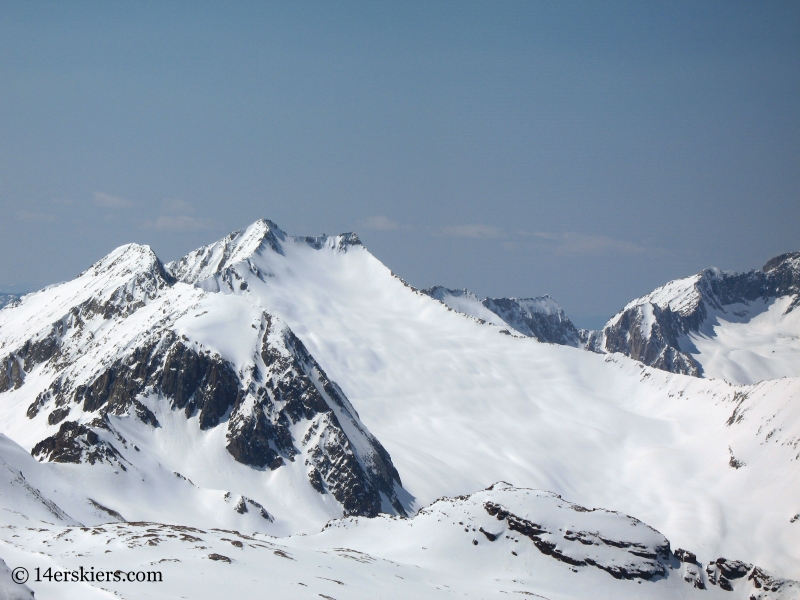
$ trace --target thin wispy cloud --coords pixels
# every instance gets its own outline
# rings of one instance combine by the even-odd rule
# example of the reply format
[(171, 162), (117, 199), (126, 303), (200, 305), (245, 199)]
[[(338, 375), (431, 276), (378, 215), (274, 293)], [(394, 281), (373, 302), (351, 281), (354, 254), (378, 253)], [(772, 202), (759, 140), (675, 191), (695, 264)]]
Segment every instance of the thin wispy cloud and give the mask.
[(401, 228), (400, 227), (399, 223), (383, 215), (377, 215), (368, 217), (360, 221), (361, 226), (368, 230), (381, 231), (395, 231)]
[(190, 203), (183, 200), (171, 199), (167, 199), (162, 202), (159, 210), (160, 214), (154, 219), (149, 219), (145, 221), (143, 225), (145, 229), (164, 231), (195, 231), (207, 229), (209, 225), (206, 219), (199, 218), (194, 216), (195, 210), (194, 206)]
[(483, 224), (468, 224), (464, 225), (449, 225), (440, 228), (439, 232), (445, 236), (486, 240), (489, 239), (496, 239), (504, 237), (502, 230), (494, 226)]
[(109, 194), (102, 192), (95, 192), (93, 198), (93, 203), (98, 207), (117, 210), (131, 208), (135, 206), (135, 203), (122, 197)]

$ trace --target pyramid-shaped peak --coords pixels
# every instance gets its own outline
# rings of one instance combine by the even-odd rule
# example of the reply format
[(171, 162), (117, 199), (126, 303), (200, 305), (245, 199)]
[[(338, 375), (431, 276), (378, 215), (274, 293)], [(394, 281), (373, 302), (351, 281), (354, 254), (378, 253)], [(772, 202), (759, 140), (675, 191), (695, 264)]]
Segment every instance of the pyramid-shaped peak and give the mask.
[(148, 245), (142, 245), (134, 243), (130, 243), (118, 247), (87, 269), (82, 275), (102, 276), (114, 274), (122, 275), (139, 272), (149, 271), (163, 271), (163, 265), (158, 257)]

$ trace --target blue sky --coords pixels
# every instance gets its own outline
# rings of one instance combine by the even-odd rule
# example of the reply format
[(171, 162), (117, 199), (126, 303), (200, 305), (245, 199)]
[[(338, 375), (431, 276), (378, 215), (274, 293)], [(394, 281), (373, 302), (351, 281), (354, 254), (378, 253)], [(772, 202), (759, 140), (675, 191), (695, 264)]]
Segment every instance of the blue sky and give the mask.
[(480, 295), (552, 295), (579, 325), (597, 325), (633, 298), (662, 283), (712, 265), (731, 270), (758, 268), (771, 256), (800, 249), (800, 8), (798, 2), (428, 2), (71, 2), (0, 2), (0, 290), (29, 290), (72, 277), (122, 242), (147, 243), (166, 261), (265, 216), (293, 235), (357, 231), (369, 250), (414, 286), (468, 287)]

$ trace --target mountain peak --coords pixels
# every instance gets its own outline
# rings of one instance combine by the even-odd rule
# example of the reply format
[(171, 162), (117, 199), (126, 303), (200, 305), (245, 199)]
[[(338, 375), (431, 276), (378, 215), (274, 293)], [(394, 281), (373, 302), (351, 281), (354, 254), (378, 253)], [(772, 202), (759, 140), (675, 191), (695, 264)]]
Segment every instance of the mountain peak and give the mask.
[(168, 264), (167, 268), (178, 280), (195, 284), (219, 275), (236, 264), (246, 262), (252, 263), (252, 258), (257, 255), (263, 255), (268, 250), (285, 257), (287, 244), (302, 244), (318, 250), (327, 247), (331, 249), (346, 252), (349, 248), (362, 245), (356, 233), (346, 233), (336, 236), (321, 235), (317, 236), (289, 236), (271, 220), (262, 218), (253, 223), (245, 229), (235, 231), (218, 241), (195, 250), (178, 260)]
[(108, 273), (118, 273), (134, 272), (144, 270), (150, 270), (154, 267), (158, 268), (162, 263), (150, 246), (133, 243), (129, 243), (116, 248), (94, 264), (81, 274), (101, 275)]

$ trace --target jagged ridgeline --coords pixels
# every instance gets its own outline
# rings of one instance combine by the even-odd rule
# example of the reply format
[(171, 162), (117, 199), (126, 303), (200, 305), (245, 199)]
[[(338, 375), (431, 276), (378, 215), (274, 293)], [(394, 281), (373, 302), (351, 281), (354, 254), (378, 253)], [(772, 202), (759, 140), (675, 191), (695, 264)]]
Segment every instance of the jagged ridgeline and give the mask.
[(542, 342), (578, 347), (582, 344), (582, 331), (576, 328), (559, 305), (547, 295), (534, 298), (486, 298), (481, 300), (473, 293), (466, 289), (449, 289), (438, 285), (421, 291), (440, 301), (453, 310), (475, 317), (480, 321), (511, 328), (518, 333)]
[[(285, 323), (240, 296), (211, 293), (178, 279), (147, 246), (127, 245), (114, 251), (72, 281), (31, 294), (0, 312), (0, 396), (9, 405), (19, 404), (29, 430), (39, 432), (39, 441), (32, 445), (32, 454), (41, 460), (70, 463), (111, 464), (115, 469), (130, 470), (141, 457), (140, 449), (129, 440), (121, 423), (135, 419), (145, 431), (160, 429), (159, 415), (181, 415), (202, 433), (224, 428), (224, 450), (232, 460), (258, 471), (273, 472), (288, 469), (303, 475), (294, 480), (324, 496), (332, 495), (344, 515), (374, 516), (380, 512), (406, 514), (399, 497), (407, 497), (389, 454), (364, 425), (341, 389), (329, 377)], [(252, 244), (271, 244), (273, 224), (261, 221)], [(326, 240), (317, 237), (307, 241), (312, 248), (322, 248)], [(205, 254), (194, 267), (210, 265)], [(236, 232), (228, 240), (244, 234)]]
[[(519, 334), (544, 342), (583, 348), (598, 353), (620, 353), (660, 370), (700, 377), (723, 377), (735, 383), (754, 383), (760, 380), (798, 374), (790, 365), (797, 362), (790, 353), (798, 350), (797, 344), (785, 344), (787, 336), (797, 338), (800, 327), (795, 311), (800, 304), (800, 252), (782, 254), (768, 261), (762, 269), (739, 273), (710, 268), (690, 277), (670, 282), (647, 295), (632, 301), (600, 330), (577, 329), (556, 302), (547, 295), (535, 298), (486, 298), (482, 300), (467, 289), (452, 289), (436, 286), (422, 291), (456, 311), (503, 328), (502, 332)], [(731, 326), (741, 325), (752, 330), (756, 344), (768, 338), (783, 339), (782, 343), (762, 348), (753, 348), (745, 328), (731, 333)], [(775, 357), (775, 348), (783, 353)], [(708, 364), (710, 355), (715, 364)]]

